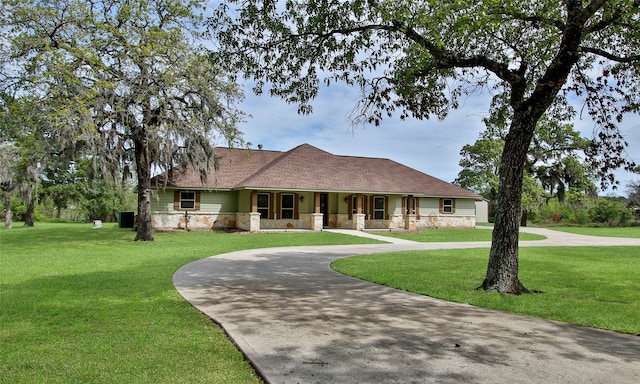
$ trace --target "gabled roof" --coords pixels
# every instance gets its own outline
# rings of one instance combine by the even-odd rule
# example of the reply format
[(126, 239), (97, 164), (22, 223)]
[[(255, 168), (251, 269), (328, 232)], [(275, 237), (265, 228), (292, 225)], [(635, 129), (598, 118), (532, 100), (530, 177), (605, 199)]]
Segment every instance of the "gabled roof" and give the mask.
[[(205, 184), (201, 183), (199, 175), (194, 171), (186, 169), (174, 170), (170, 178), (166, 180), (166, 187), (197, 189), (214, 189), (231, 190), (236, 189), (332, 191), (354, 193), (411, 194), (418, 196), (461, 197), (480, 199), (479, 195), (388, 159), (333, 155), (306, 143), (286, 152), (240, 149), (217, 148), (216, 153), (219, 158), (219, 170), (210, 173)], [(161, 175), (154, 180), (157, 185), (164, 185), (165, 175)]]

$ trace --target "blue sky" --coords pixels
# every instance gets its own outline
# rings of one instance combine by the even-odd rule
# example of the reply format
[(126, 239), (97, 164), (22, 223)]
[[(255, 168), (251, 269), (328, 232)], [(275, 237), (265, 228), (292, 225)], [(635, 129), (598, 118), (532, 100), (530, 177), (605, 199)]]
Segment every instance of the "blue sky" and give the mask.
[[(465, 144), (473, 144), (484, 127), (482, 120), (489, 108), (490, 95), (473, 95), (464, 101), (459, 109), (451, 112), (443, 122), (435, 119), (423, 121), (412, 119), (402, 121), (399, 117), (387, 119), (379, 126), (352, 127), (349, 115), (359, 98), (359, 88), (338, 84), (321, 88), (318, 98), (313, 101), (314, 113), (306, 116), (298, 115), (296, 106), (287, 104), (279, 98), (271, 97), (266, 93), (260, 96), (253, 95), (250, 87), (246, 87), (246, 98), (241, 107), (245, 112), (253, 116), (240, 126), (245, 140), (252, 143), (252, 147), (262, 144), (264, 149), (286, 151), (304, 143), (310, 144), (333, 154), (388, 158), (448, 182), (454, 181), (461, 169), (458, 164), (460, 159), (460, 151)], [(637, 116), (628, 116), (621, 128), (629, 144), (627, 152), (636, 163), (640, 163), (640, 120)], [(626, 195), (625, 186), (630, 180), (640, 180), (640, 176), (619, 170), (616, 175), (622, 184), (617, 191), (608, 190), (599, 194)], [(584, 137), (592, 137), (593, 123), (589, 120), (577, 120), (573, 122)]]

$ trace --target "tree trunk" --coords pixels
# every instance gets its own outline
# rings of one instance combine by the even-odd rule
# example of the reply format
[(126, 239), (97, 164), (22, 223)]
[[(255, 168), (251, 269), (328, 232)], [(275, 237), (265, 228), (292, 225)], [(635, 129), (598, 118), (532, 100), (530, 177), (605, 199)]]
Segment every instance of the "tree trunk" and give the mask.
[(34, 216), (35, 206), (35, 202), (33, 198), (33, 195), (32, 186), (29, 186), (26, 193), (27, 207), (25, 215), (25, 224), (23, 225), (30, 227), (34, 227), (35, 223)]
[(489, 197), (489, 220), (491, 223), (495, 223), (495, 213), (497, 210), (497, 193), (496, 189), (492, 187), (490, 190)]
[(4, 217), (4, 223), (5, 229), (11, 229), (12, 227), (12, 217), (11, 206), (10, 201), (11, 203), (11, 197), (9, 193), (5, 191), (4, 195), (3, 196), (3, 205), (5, 214)]
[(518, 272), (518, 240), (523, 174), (526, 156), (535, 127), (535, 123), (524, 123), (522, 116), (515, 115), (509, 134), (506, 136), (499, 174), (499, 184), (498, 197), (492, 242), (486, 277), (481, 286), (484, 290), (504, 293), (519, 294), (529, 292), (519, 281)]
[(526, 86), (522, 81), (512, 83), (510, 103), (514, 111), (510, 128), (505, 140), (499, 172), (498, 200), (490, 253), (486, 276), (480, 288), (504, 293), (519, 294), (529, 292), (518, 279), (518, 242), (523, 176), (529, 148), (537, 123), (552, 103), (561, 88), (578, 57), (577, 52), (580, 41), (580, 30), (575, 25), (566, 32), (561, 45), (561, 51), (542, 78), (538, 81), (536, 89), (528, 99), (524, 100)]
[(520, 221), (520, 225), (521, 227), (525, 227), (527, 226), (528, 216), (528, 211), (526, 208), (522, 210), (521, 220)]
[(134, 139), (138, 186), (138, 208), (137, 231), (135, 241), (154, 241), (153, 235), (150, 206), (151, 198), (151, 162), (150, 164), (148, 149), (146, 140), (143, 137)]

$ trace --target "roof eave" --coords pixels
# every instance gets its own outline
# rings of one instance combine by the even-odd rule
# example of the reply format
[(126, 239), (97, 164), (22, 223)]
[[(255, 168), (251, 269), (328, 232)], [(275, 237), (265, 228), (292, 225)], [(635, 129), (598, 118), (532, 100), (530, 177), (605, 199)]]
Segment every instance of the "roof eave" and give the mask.
[(205, 186), (200, 186), (196, 187), (190, 186), (182, 186), (168, 185), (166, 186), (153, 186), (150, 188), (157, 190), (184, 190), (195, 191), (218, 192), (230, 192), (234, 190), (230, 188), (213, 188)]

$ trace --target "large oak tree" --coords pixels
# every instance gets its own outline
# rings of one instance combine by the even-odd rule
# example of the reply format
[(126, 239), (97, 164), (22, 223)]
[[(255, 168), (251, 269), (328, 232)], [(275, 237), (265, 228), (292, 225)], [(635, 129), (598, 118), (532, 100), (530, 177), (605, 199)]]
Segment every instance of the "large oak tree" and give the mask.
[(319, 85), (342, 81), (362, 88), (362, 97), (355, 109), (355, 122), (377, 123), (399, 109), (402, 118), (426, 119), (434, 115), (442, 119), (468, 94), (484, 92), (495, 95), (510, 111), (512, 117), (504, 144), (499, 173), (498, 208), (486, 277), (482, 284), (483, 289), (517, 294), (528, 291), (518, 279), (518, 235), (523, 173), (528, 149), (539, 120), (553, 104), (564, 105), (570, 96), (582, 100), (596, 125), (595, 146), (591, 158), (602, 166), (602, 176), (609, 177), (611, 169), (626, 164), (622, 154), (625, 144), (616, 126), (626, 112), (637, 112), (639, 95), (640, 0), (488, 0), (427, 0), (275, 1), (229, 0), (221, 5), (211, 19), (220, 47), (220, 56), (232, 68), (257, 81), (255, 91), (259, 93), (268, 88), (270, 93), (298, 106), (301, 113), (311, 113), (310, 101), (317, 95)]
[(137, 174), (138, 216), (136, 240), (153, 240), (150, 210), (152, 169), (167, 169), (177, 164), (191, 163), (204, 176), (215, 163), (214, 145), (219, 144), (233, 145), (242, 140), (236, 126), (242, 115), (235, 107), (242, 94), (236, 84), (229, 80), (220, 69), (212, 64), (202, 44), (203, 18), (199, 15), (207, 2), (198, 0), (7, 0), (2, 2), (2, 53), (0, 58), (4, 61), (1, 84), (17, 95), (28, 93), (37, 96), (55, 112), (48, 115), (54, 136), (69, 149), (65, 154), (81, 152), (92, 159), (105, 176), (120, 177), (130, 169)]

